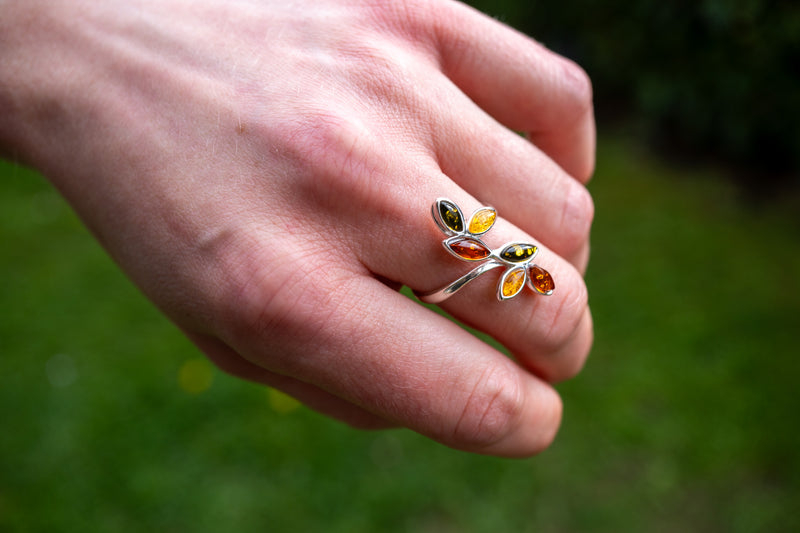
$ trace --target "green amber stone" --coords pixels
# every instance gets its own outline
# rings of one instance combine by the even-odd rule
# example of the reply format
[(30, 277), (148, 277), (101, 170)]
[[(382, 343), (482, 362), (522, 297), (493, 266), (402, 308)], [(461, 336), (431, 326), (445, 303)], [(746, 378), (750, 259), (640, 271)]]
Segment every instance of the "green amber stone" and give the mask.
[(529, 244), (511, 244), (502, 250), (500, 257), (505, 260), (513, 263), (526, 261), (533, 257), (537, 250), (536, 246)]
[(439, 212), (441, 219), (449, 229), (459, 233), (463, 231), (464, 225), (462, 216), (458, 208), (452, 203), (445, 201), (441, 201), (439, 204)]

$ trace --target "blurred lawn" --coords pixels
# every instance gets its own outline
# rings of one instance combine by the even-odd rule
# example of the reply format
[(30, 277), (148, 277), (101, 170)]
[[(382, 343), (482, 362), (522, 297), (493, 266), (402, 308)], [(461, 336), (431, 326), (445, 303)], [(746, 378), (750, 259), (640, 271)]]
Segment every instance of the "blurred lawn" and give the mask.
[(749, 210), (734, 188), (710, 172), (669, 168), (635, 151), (636, 144), (618, 137), (601, 143), (596, 177), (591, 187), (598, 205), (589, 278), (597, 342), (584, 374), (561, 387), (566, 406), (564, 426), (553, 448), (536, 459), (513, 461), (474, 456), (446, 449), (408, 431), (356, 432), (299, 407), (273, 392), (225, 376), (205, 363), (189, 342), (152, 308), (119, 272), (48, 184), (31, 172), (3, 164), (0, 168), (0, 431), (0, 531), (186, 531), (461, 532), (800, 531), (799, 351), (794, 343), (800, 329), (800, 202), (790, 198)]

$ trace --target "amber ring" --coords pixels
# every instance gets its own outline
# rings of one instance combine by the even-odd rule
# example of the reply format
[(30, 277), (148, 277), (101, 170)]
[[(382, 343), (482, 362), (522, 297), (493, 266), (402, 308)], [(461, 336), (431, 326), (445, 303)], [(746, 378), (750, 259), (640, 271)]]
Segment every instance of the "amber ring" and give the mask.
[(445, 249), (451, 254), (461, 260), (480, 263), (477, 267), (448, 285), (437, 290), (417, 295), (424, 303), (438, 303), (444, 301), (471, 281), (494, 268), (506, 267), (497, 285), (497, 297), (501, 302), (512, 298), (522, 292), (523, 287), (527, 285), (536, 293), (548, 296), (553, 293), (555, 286), (552, 276), (544, 269), (532, 262), (538, 251), (538, 247), (532, 244), (520, 242), (510, 242), (494, 251), (479, 238), (492, 228), (497, 218), (496, 210), (491, 207), (482, 207), (475, 211), (467, 222), (458, 206), (453, 202), (444, 198), (438, 198), (432, 206), (432, 216), (437, 226), (446, 236), (442, 243)]

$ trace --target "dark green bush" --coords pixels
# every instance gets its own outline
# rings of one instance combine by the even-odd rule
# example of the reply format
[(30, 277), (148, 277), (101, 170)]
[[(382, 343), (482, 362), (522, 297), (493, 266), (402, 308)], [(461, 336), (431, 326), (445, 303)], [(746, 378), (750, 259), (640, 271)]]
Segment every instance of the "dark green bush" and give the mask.
[(579, 62), (592, 76), (600, 120), (625, 116), (636, 118), (656, 145), (681, 153), (721, 158), (750, 175), (751, 179), (779, 181), (788, 177), (800, 184), (800, 4), (794, 1), (744, 0), (575, 0), (567, 2), (507, 0), (473, 0), (472, 5), (536, 37), (547, 46)]

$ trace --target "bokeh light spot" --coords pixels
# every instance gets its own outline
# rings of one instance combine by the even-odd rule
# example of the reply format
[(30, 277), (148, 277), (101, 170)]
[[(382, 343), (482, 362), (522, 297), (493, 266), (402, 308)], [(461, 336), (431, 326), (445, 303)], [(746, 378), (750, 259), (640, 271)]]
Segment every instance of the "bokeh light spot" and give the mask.
[(299, 401), (288, 395), (278, 390), (269, 387), (267, 390), (268, 401), (271, 408), (276, 412), (280, 414), (288, 414), (298, 409), (302, 405)]
[(185, 361), (180, 368), (178, 372), (178, 383), (181, 389), (190, 394), (199, 394), (204, 392), (210, 388), (213, 382), (213, 370), (211, 364), (205, 359), (197, 358)]
[(76, 366), (72, 357), (66, 354), (56, 354), (49, 359), (46, 364), (45, 369), (47, 377), (51, 385), (56, 388), (61, 388), (69, 386), (77, 380), (78, 374)]

